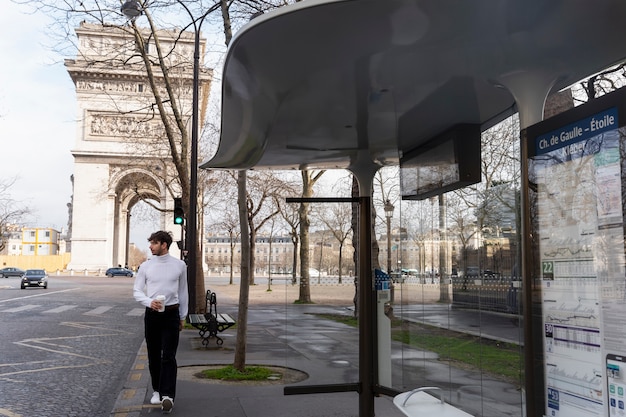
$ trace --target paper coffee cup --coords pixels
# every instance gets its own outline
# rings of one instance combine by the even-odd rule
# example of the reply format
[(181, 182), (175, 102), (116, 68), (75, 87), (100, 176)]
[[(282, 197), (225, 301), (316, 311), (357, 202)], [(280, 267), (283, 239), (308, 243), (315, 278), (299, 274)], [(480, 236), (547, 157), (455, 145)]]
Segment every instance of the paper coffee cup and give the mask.
[(164, 312), (165, 310), (165, 296), (163, 295), (158, 295), (156, 298), (156, 300), (160, 302), (160, 307), (158, 311), (160, 312)]

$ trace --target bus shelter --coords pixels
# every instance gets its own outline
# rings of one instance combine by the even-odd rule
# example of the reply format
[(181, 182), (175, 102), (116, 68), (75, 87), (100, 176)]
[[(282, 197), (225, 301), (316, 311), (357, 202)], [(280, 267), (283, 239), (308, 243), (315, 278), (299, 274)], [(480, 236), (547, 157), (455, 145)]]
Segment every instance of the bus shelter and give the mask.
[[(380, 167), (392, 165), (419, 171), (420, 167), (445, 165), (447, 175), (423, 182), (416, 177), (403, 182), (403, 198), (426, 198), (475, 182), (480, 176), (480, 153), (474, 153), (480, 133), (517, 112), (522, 130), (542, 121), (545, 98), (599, 71), (626, 60), (626, 3), (620, 0), (529, 0), (522, 2), (495, 0), (468, 1), (460, 0), (308, 0), (283, 7), (254, 18), (236, 34), (229, 47), (223, 70), (221, 136), (218, 152), (200, 167), (210, 169), (349, 169), (358, 180), (360, 193), (359, 292), (361, 307), (359, 319), (359, 380), (353, 383), (310, 387), (312, 393), (352, 390), (359, 394), (359, 417), (374, 416), (374, 397), (403, 391), (379, 376), (377, 345), (374, 275), (370, 262), (371, 200), (373, 176)], [(534, 344), (524, 345), (524, 390), (527, 394), (518, 412), (528, 416), (560, 415), (553, 398), (535, 393), (545, 385), (545, 367), (538, 363)], [(529, 253), (534, 250), (527, 221), (522, 231), (525, 262), (521, 272), (525, 306), (532, 306), (534, 262)], [(530, 307), (523, 310), (523, 339), (530, 342), (541, 325)], [(524, 217), (530, 213), (529, 193), (522, 193)], [(600, 406), (590, 415), (608, 415), (608, 408)], [(472, 415), (491, 415), (486, 406)], [(307, 389), (287, 390), (287, 394), (306, 393)]]

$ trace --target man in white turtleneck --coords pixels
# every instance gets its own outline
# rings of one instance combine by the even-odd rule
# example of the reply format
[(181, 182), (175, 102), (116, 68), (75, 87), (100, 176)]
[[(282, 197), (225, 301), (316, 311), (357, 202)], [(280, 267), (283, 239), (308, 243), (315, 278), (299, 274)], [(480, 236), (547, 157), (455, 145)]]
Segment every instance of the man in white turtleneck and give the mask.
[[(185, 263), (169, 254), (169, 248), (173, 240), (171, 234), (166, 231), (156, 231), (148, 239), (153, 257), (140, 265), (135, 279), (133, 293), (136, 300), (146, 307), (144, 326), (150, 373), (154, 392), (151, 399), (151, 404), (161, 404), (163, 413), (170, 413), (173, 407), (176, 390), (177, 369), (176, 354), (179, 341), (179, 333), (183, 328), (188, 311), (187, 267)], [(165, 296), (165, 308), (163, 312), (159, 312), (162, 303), (156, 299), (160, 294)]]

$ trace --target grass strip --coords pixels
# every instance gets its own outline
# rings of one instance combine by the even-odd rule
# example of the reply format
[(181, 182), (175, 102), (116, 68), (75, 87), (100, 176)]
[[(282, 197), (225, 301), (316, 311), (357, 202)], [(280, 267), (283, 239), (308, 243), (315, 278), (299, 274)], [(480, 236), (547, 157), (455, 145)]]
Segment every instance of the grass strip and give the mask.
[(280, 376), (282, 379), (282, 376), (274, 370), (261, 366), (249, 366), (245, 367), (243, 372), (240, 372), (231, 365), (228, 365), (223, 367), (207, 369), (201, 371), (199, 376), (204, 378), (227, 381), (257, 381), (266, 380), (271, 376), (275, 377)]
[[(449, 361), (465, 369), (472, 369), (517, 385), (521, 382), (522, 351), (518, 345), (489, 339), (424, 324), (394, 319), (392, 323), (392, 340), (400, 342), (410, 347), (437, 353), (439, 361)], [(335, 314), (315, 314), (319, 317), (348, 325), (357, 328), (357, 319), (351, 316)]]

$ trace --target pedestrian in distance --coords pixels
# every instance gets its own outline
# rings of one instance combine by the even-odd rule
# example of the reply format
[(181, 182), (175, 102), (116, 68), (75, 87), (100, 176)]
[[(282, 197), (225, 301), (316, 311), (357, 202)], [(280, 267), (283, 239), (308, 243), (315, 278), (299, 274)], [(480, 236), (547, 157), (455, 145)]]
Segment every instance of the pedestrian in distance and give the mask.
[(148, 355), (149, 369), (153, 391), (151, 404), (161, 404), (163, 413), (170, 413), (173, 407), (176, 393), (177, 366), (176, 355), (180, 332), (183, 328), (188, 311), (188, 301), (187, 268), (185, 263), (169, 254), (169, 248), (173, 240), (171, 234), (166, 231), (158, 231), (151, 234), (148, 240), (150, 244), (150, 249), (153, 256), (142, 264), (136, 275), (133, 292), (134, 298), (146, 307), (144, 322), (145, 337)]

